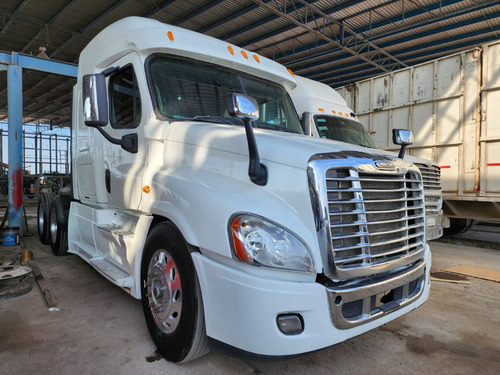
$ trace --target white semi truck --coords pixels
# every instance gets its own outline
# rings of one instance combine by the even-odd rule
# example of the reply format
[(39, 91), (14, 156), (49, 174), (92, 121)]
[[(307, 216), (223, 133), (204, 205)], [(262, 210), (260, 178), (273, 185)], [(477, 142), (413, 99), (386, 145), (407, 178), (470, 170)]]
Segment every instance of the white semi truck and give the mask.
[(281, 357), (312, 351), (338, 343), (386, 323), (417, 308), (429, 298), (431, 254), (425, 239), (423, 183), (418, 168), (406, 161), (390, 158), (376, 150), (304, 136), (295, 110), (285, 88), (297, 85), (293, 77), (284, 67), (264, 57), (219, 40), (153, 20), (133, 17), (117, 21), (98, 34), (80, 54), (77, 83), (74, 88), (72, 138), (72, 196), (62, 195), (41, 201), (38, 218), (40, 238), (50, 243), (55, 254), (73, 253), (80, 256), (108, 279), (142, 302), (147, 326), (158, 349), (169, 361), (187, 361), (205, 354), (209, 348), (224, 348), (249, 355)]
[(411, 130), (415, 135), (415, 143), (407, 149), (410, 154), (435, 161), (441, 168), (442, 175), (444, 232), (451, 235), (466, 231), (478, 220), (500, 223), (500, 128), (499, 123), (500, 109), (498, 105), (500, 89), (500, 41), (473, 49), (357, 82), (352, 86), (340, 88), (339, 92), (346, 100), (350, 107), (354, 108), (359, 120), (373, 135), (373, 139), (378, 148), (386, 150), (395, 149), (389, 140), (393, 126)]
[[(359, 121), (356, 115), (339, 93), (326, 84), (299, 76), (295, 76), (297, 85), (294, 89), (288, 90), (295, 107), (305, 122), (304, 113), (308, 113), (310, 117), (307, 132), (312, 136), (344, 142), (374, 149), (377, 148), (367, 130)], [(414, 163), (420, 170), (423, 178), (425, 202), (425, 217), (426, 236), (427, 242), (441, 237), (443, 233), (442, 190), (440, 176), (440, 167), (434, 162), (405, 154), (404, 159)], [(393, 158), (398, 158), (399, 154), (393, 154)]]

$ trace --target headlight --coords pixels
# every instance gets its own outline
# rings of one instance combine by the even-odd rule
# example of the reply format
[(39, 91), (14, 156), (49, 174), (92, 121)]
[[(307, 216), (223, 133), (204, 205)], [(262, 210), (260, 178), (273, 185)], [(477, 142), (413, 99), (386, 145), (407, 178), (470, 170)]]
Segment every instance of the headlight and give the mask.
[(241, 215), (234, 218), (231, 223), (231, 231), (234, 251), (238, 258), (250, 264), (266, 266), (291, 270), (306, 272), (313, 272), (313, 262), (308, 249), (297, 237), (288, 231), (262, 218), (249, 215)]

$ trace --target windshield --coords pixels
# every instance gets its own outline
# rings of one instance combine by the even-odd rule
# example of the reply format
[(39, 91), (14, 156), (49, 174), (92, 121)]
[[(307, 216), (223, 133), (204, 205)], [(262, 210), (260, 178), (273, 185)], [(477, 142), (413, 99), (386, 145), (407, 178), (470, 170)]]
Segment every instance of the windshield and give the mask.
[(151, 88), (154, 97), (155, 109), (159, 117), (171, 120), (194, 120), (235, 125), (244, 125), (241, 120), (232, 117), (227, 113), (226, 95), (233, 92), (246, 94), (255, 98), (259, 105), (260, 118), (253, 122), (254, 127), (298, 133), (303, 133), (294, 108), (285, 90), (277, 84), (237, 71), (216, 65), (177, 57), (163, 55), (152, 58), (149, 63), (149, 76)]
[(371, 148), (376, 148), (375, 144), (366, 130), (363, 125), (355, 121), (338, 117), (330, 116), (315, 116), (314, 119), (320, 137), (328, 139), (335, 140)]

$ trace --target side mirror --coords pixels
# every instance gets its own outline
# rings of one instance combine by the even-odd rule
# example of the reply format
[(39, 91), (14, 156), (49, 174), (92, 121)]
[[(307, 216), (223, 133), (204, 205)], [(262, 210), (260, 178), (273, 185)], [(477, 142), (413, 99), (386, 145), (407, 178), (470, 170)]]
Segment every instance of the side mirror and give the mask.
[(414, 140), (414, 138), (412, 132), (408, 130), (404, 129), (393, 129), (393, 143), (397, 145), (401, 145), (401, 149), (400, 149), (398, 157), (402, 159), (404, 158), (405, 152), (407, 146), (413, 144)]
[(301, 122), (302, 128), (304, 132), (305, 135), (311, 136), (312, 134), (312, 114), (309, 112), (304, 112), (302, 115)]
[(259, 119), (259, 109), (257, 101), (252, 97), (243, 94), (235, 93), (228, 93), (226, 98), (227, 104), (227, 108), (229, 115), (243, 120), (246, 134), (249, 153), (249, 163), (248, 174), (251, 181), (257, 185), (263, 186), (267, 184), (268, 178), (268, 174), (267, 167), (259, 161), (260, 159), (257, 145), (251, 121)]
[(87, 126), (96, 127), (106, 126), (108, 122), (108, 113), (107, 96), (105, 78), (104, 74), (91, 74), (83, 76), (82, 84), (83, 96), (83, 111), (84, 121)]
[(237, 93), (227, 94), (227, 102), (228, 112), (230, 116), (236, 117), (243, 120), (257, 120), (259, 117), (259, 109), (257, 101), (252, 97), (242, 94)]
[(83, 99), (83, 114), (85, 124), (90, 127), (94, 127), (110, 142), (121, 146), (126, 151), (132, 153), (138, 153), (138, 134), (134, 133), (125, 135), (120, 139), (111, 136), (101, 128), (108, 124), (108, 114), (107, 95), (105, 79), (105, 74), (91, 74), (89, 75), (84, 75), (82, 83)]

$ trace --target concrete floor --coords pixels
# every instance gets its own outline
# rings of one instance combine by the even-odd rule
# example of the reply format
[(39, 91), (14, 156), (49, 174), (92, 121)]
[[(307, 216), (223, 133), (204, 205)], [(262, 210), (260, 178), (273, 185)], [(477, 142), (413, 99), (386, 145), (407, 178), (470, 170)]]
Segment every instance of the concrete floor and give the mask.
[[(22, 296), (0, 301), (0, 374), (180, 374), (316, 374), (500, 374), (500, 283), (471, 278), (470, 285), (433, 282), (430, 298), (421, 308), (384, 326), (338, 345), (292, 359), (275, 362), (256, 362), (229, 357), (219, 353), (211, 353), (195, 361), (181, 365), (169, 363), (157, 355), (144, 321), (141, 303), (107, 281), (82, 260), (74, 255), (54, 257), (49, 246), (42, 246), (36, 235), (23, 238), (21, 246), (0, 247), (0, 257), (5, 259), (23, 247), (33, 251), (36, 262), (58, 301), (57, 311), (50, 311), (36, 283), (31, 292)], [(433, 260), (433, 272), (459, 263), (500, 270), (500, 251), (432, 242)]]

